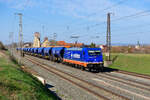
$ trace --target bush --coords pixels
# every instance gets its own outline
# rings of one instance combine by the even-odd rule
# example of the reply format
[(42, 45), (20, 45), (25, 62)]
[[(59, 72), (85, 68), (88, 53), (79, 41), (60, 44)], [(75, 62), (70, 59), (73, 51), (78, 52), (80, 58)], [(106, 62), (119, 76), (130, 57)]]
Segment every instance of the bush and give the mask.
[(95, 43), (91, 43), (90, 46), (91, 48), (95, 48), (96, 46), (96, 44)]
[(1, 41), (0, 42), (0, 49), (5, 50), (6, 50), (5, 47)]

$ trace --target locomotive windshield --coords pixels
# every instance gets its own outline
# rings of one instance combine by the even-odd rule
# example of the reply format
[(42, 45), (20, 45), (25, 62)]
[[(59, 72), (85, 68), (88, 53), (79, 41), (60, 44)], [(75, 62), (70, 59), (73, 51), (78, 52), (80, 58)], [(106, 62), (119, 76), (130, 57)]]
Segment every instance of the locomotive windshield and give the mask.
[(101, 51), (97, 50), (88, 50), (88, 54), (91, 56), (100, 55), (101, 53)]

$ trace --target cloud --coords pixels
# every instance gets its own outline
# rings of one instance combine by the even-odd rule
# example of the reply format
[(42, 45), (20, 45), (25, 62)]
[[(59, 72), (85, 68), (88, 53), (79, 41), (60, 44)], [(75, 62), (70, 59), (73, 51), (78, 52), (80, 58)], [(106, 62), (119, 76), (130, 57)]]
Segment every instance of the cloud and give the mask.
[[(130, 4), (130, 0), (125, 1), (124, 3), (116, 6), (117, 7), (112, 7), (112, 5), (114, 5), (119, 1), (109, 0), (73, 0), (0, 0), (0, 2), (4, 2), (8, 4), (8, 6), (12, 7), (12, 8), (21, 10), (29, 8), (34, 9), (38, 9), (48, 12), (46, 13), (57, 14), (67, 16), (80, 19), (88, 20), (98, 22), (96, 21), (100, 22), (106, 20), (106, 14), (109, 12), (115, 13), (114, 14), (113, 18), (117, 18), (123, 16), (124, 16), (138, 12), (142, 11), (138, 8), (134, 7)], [(135, 3), (141, 5), (139, 4), (141, 3), (136, 0), (134, 0)], [(106, 8), (107, 8), (109, 7), (112, 9), (103, 10)], [(149, 0), (143, 0), (148, 3)]]
[[(142, 11), (141, 10), (135, 7), (132, 7), (132, 5), (128, 5), (122, 4), (115, 6), (117, 7), (113, 7), (111, 6), (115, 4), (118, 2), (113, 2), (109, 0), (83, 0), (85, 1), (81, 0), (51, 0), (51, 2), (46, 4), (49, 4), (50, 7), (51, 5), (50, 12), (57, 14), (66, 15), (64, 16), (69, 16), (81, 19), (85, 19), (95, 21), (101, 21), (106, 20), (106, 14), (109, 12), (111, 12), (115, 14), (114, 18), (115, 17), (119, 17), (131, 14), (138, 12)], [(112, 9), (103, 10), (106, 8), (107, 8), (109, 7)], [(129, 2), (128, 0), (126, 1)]]
[(34, 7), (35, 5), (35, 0), (0, 0), (0, 2), (5, 3), (6, 3), (8, 7), (13, 8), (18, 10), (22, 10), (26, 8)]
[(52, 5), (52, 11), (54, 12), (58, 11), (56, 12), (62, 14), (69, 16), (73, 16), (79, 18), (86, 18), (90, 15), (94, 13), (97, 13), (95, 14), (99, 15), (102, 13), (97, 11), (99, 11), (105, 8), (104, 7), (103, 5), (107, 6), (106, 7), (111, 5), (112, 3), (107, 0), (92, 0), (92, 3), (91, 0), (73, 0), (75, 1), (71, 0), (62, 0), (64, 1), (60, 0), (62, 1), (58, 0), (53, 0)]
[(17, 3), (12, 6), (13, 8), (23, 10), (21, 9), (31, 8), (35, 6), (35, 3), (31, 1), (33, 0), (29, 1), (31, 0), (29, 0), (22, 0), (22, 2), (15, 2)]
[(107, 0), (92, 0), (92, 3), (91, 0), (83, 0), (85, 1), (81, 0), (0, 0), (0, 2), (4, 2), (5, 3), (10, 7), (15, 9), (20, 10), (28, 8), (33, 8), (34, 10), (34, 7), (38, 7), (40, 10), (40, 8), (44, 11), (50, 12), (50, 13), (54, 14), (58, 14), (62, 15), (69, 16), (77, 18), (82, 18), (80, 19), (88, 18), (88, 20), (98, 19), (99, 18), (88, 17), (92, 15), (90, 14), (96, 14), (98, 16), (102, 14), (104, 12), (100, 12), (100, 10), (104, 9), (104, 8), (112, 5), (114, 3)]

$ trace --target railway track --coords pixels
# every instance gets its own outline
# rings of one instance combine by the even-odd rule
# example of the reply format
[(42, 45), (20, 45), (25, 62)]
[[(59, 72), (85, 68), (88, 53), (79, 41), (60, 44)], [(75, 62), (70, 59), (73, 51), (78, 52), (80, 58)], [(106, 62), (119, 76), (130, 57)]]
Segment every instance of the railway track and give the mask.
[(118, 73), (125, 74), (133, 76), (140, 77), (145, 79), (149, 79), (150, 81), (150, 75), (146, 75), (133, 72), (123, 71), (124, 70), (121, 70), (117, 71), (114, 72)]
[[(130, 89), (128, 90), (127, 88), (127, 90), (123, 88), (124, 89), (115, 87), (113, 88), (121, 89), (120, 91), (122, 91), (122, 90), (130, 93), (137, 96), (137, 97), (144, 98), (142, 99), (137, 99), (140, 100), (149, 100), (150, 98), (148, 95), (147, 97), (147, 93), (149, 96), (149, 93), (147, 92), (150, 92), (150, 85), (148, 84), (143, 84), (143, 82), (139, 82), (135, 80), (130, 79), (126, 79), (126, 78), (113, 75), (113, 73), (111, 76), (111, 73), (103, 73), (100, 75), (98, 75), (94, 73), (93, 75), (101, 76), (102, 78), (106, 78), (112, 81), (115, 81), (116, 83), (120, 83), (124, 86), (127, 86), (133, 88), (133, 89), (136, 88), (134, 91), (130, 91)], [(39, 60), (41, 62), (45, 63), (43, 62), (44, 60), (45, 59), (41, 59), (41, 61), (38, 57), (37, 60), (37, 61)], [(124, 95), (120, 94), (123, 96), (131, 99), (129, 96), (125, 96), (125, 94), (123, 93)], [(49, 61), (47, 60), (44, 61), (48, 62), (48, 63), (43, 64), (45, 65), (48, 65)], [(133, 92), (137, 90), (140, 91), (140, 93), (137, 92), (138, 93), (134, 92), (136, 93)], [(54, 63), (58, 65), (62, 65), (64, 64), (60, 64)], [(143, 90), (144, 92), (144, 96), (143, 93), (141, 93)], [(118, 94), (116, 91), (115, 94)], [(33, 59), (35, 60), (34, 56)], [(50, 65), (50, 66), (54, 66), (52, 65)], [(96, 86), (98, 85), (96, 84), (95, 84)], [(61, 70), (60, 68), (59, 70)], [(86, 71), (85, 73), (87, 73)], [(105, 85), (105, 82), (104, 83)], [(106, 83), (107, 85), (107, 82)]]
[(29, 57), (26, 57), (26, 59), (35, 64), (48, 71), (55, 74), (65, 80), (83, 89), (91, 94), (95, 96), (99, 99), (108, 100), (129, 100), (129, 98), (123, 96), (115, 93), (104, 88), (100, 87), (88, 82), (88, 81), (83, 80), (77, 77), (70, 74), (57, 69), (53, 67), (49, 66), (46, 64), (40, 62), (39, 64), (38, 60), (33, 59)]
[[(150, 95), (149, 97), (150, 89), (150, 85), (145, 85), (141, 83), (132, 81), (130, 79), (130, 81), (125, 79), (116, 77), (108, 74), (101, 74), (103, 75), (99, 75), (97, 76), (103, 77), (106, 81), (106, 82), (111, 84), (113, 86), (117, 86), (115, 87), (119, 89), (118, 90), (120, 89), (121, 90), (131, 95), (131, 94), (135, 96), (137, 96), (141, 98), (143, 99), (142, 100), (145, 100), (150, 100)], [(118, 88), (119, 84), (121, 87)], [(139, 99), (140, 100), (141, 100), (142, 99)]]
[(146, 90), (150, 92), (150, 85), (148, 84), (136, 81), (130, 79), (126, 79), (118, 76), (114, 76), (110, 74), (104, 73), (103, 75), (101, 74), (97, 74), (97, 75), (111, 80), (124, 84), (128, 85), (141, 89)]

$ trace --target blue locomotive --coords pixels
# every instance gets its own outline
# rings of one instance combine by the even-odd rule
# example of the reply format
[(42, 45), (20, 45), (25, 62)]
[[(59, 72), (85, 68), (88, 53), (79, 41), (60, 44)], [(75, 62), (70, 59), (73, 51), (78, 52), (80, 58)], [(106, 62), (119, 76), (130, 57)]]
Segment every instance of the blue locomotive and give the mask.
[(98, 71), (102, 71), (103, 69), (103, 57), (101, 48), (79, 48), (71, 47), (73, 48), (59, 47), (41, 47), (39, 48), (25, 48), (21, 49), (17, 48), (17, 50), (23, 50), (24, 53), (30, 55), (39, 57), (51, 60), (52, 61), (59, 62), (63, 63), (70, 64), (76, 67), (81, 68), (84, 70), (87, 69), (90, 71), (94, 70)]

